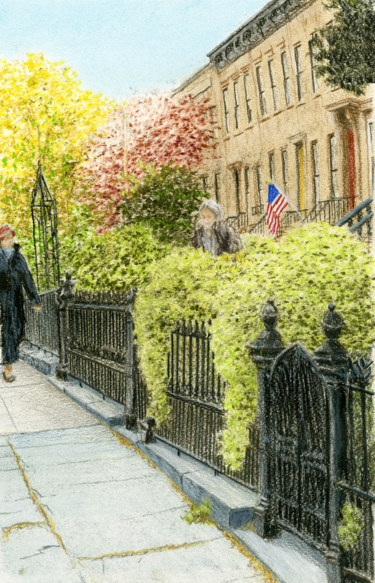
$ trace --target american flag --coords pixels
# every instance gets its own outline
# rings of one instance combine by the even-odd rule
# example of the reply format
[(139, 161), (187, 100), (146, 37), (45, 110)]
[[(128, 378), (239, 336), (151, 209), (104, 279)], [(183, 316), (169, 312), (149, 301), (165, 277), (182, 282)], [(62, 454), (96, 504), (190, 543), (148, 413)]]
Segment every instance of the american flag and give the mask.
[(268, 184), (268, 196), (266, 214), (266, 222), (269, 230), (271, 234), (276, 236), (278, 231), (279, 225), (279, 221), (281, 213), (286, 207), (288, 205), (288, 201), (285, 195), (273, 184)]

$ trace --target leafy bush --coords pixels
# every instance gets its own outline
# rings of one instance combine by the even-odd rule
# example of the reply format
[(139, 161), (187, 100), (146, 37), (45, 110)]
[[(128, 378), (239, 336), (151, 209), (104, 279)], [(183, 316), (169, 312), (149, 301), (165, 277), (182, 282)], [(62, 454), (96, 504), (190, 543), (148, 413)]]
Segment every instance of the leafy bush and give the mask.
[(290, 232), (277, 243), (270, 238), (244, 236), (245, 248), (234, 261), (229, 257), (213, 258), (208, 254), (188, 248), (176, 250), (152, 265), (148, 271), (148, 281), (139, 292), (136, 308), (135, 324), (140, 346), (141, 366), (149, 389), (151, 400), (148, 414), (156, 417), (160, 424), (168, 417), (165, 392), (166, 364), (171, 329), (177, 319), (212, 319), (213, 346), (217, 370), (228, 383), (224, 405), (226, 412), (226, 428), (222, 437), (222, 450), (226, 461), (233, 469), (238, 468), (243, 460), (247, 439), (247, 425), (256, 415), (257, 390), (256, 369), (249, 356), (246, 344), (255, 339), (264, 327), (259, 316), (267, 299), (272, 297), (279, 311), (281, 332), (285, 344), (299, 340), (310, 350), (314, 350), (325, 341), (320, 324), (329, 304), (332, 300), (347, 323), (340, 340), (349, 351), (367, 351), (374, 339), (375, 322), (371, 290), (374, 262), (363, 245), (344, 229), (322, 223), (301, 227)]
[(338, 527), (338, 531), (340, 543), (344, 550), (348, 551), (352, 549), (356, 546), (365, 523), (364, 522), (364, 518), (362, 512), (353, 504), (346, 502), (342, 509), (342, 517)]
[(189, 242), (194, 226), (194, 222), (192, 218), (193, 213), (198, 211), (202, 199), (206, 196), (200, 187), (196, 173), (185, 168), (164, 164), (157, 170), (151, 166), (142, 166), (147, 171), (142, 181), (132, 178), (133, 186), (130, 197), (125, 200), (122, 211), (124, 219), (131, 223), (147, 222), (158, 234), (162, 240), (177, 244)]
[(60, 239), (61, 264), (63, 271), (68, 270), (72, 273), (73, 278), (81, 289), (98, 290), (108, 289), (119, 290), (128, 290), (134, 285), (141, 285), (145, 280), (146, 268), (156, 260), (161, 258), (170, 250), (169, 246), (157, 239), (150, 228), (143, 224), (125, 226), (119, 229), (100, 235), (93, 230), (87, 230), (84, 236), (66, 236)]

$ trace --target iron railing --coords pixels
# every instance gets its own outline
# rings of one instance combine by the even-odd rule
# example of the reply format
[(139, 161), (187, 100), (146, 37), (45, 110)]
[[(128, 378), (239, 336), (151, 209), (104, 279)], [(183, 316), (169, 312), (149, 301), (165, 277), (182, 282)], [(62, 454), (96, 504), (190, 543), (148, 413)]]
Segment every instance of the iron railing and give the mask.
[(333, 225), (347, 213), (349, 209), (350, 203), (349, 197), (343, 197), (320, 201), (306, 214), (305, 222), (326, 222)]
[(248, 233), (254, 235), (263, 235), (263, 236), (267, 233), (266, 216), (267, 215), (263, 215), (259, 221), (252, 227), (249, 229)]
[(25, 315), (26, 319), (25, 332), (25, 337), (29, 343), (36, 348), (46, 350), (52, 353), (53, 355), (58, 356), (59, 352), (59, 335), (58, 308), (56, 302), (56, 296), (57, 288), (49, 291), (39, 293), (40, 300), (40, 304), (42, 308), (41, 312), (36, 312), (28, 299), (24, 303)]
[(225, 393), (226, 383), (215, 370), (215, 358), (211, 348), (211, 333), (204, 323), (192, 322), (186, 323), (182, 320), (171, 333), (171, 351), (168, 358), (168, 377), (167, 394), (170, 413), (166, 422), (155, 430), (158, 437), (211, 467), (216, 471), (227, 475), (256, 491), (258, 484), (258, 430), (256, 424), (249, 425), (249, 439), (243, 468), (238, 471), (231, 471), (225, 464), (222, 456), (219, 451), (219, 437), (224, 429), (224, 414), (223, 401)]
[(228, 226), (238, 231), (248, 227), (249, 223), (249, 218), (247, 213), (245, 212), (240, 212), (238, 215), (232, 216), (227, 217), (224, 222)]
[(339, 220), (336, 222), (336, 226), (348, 226), (350, 232), (355, 233), (362, 239), (370, 240), (372, 236), (372, 220), (373, 216), (372, 205), (372, 197), (365, 200)]
[(373, 580), (374, 574), (374, 553), (372, 521), (372, 506), (375, 501), (375, 460), (374, 421), (373, 392), (366, 389), (369, 381), (371, 363), (361, 359), (355, 363), (351, 363), (352, 370), (346, 387), (347, 397), (345, 412), (346, 440), (346, 459), (348, 460), (345, 479), (337, 484), (343, 497), (343, 504), (357, 510), (357, 521), (362, 523), (362, 528), (351, 548), (345, 548), (343, 553), (344, 581), (361, 580), (361, 576), (367, 580)]
[(120, 403), (125, 404), (126, 394), (126, 374), (125, 365), (128, 334), (126, 304), (126, 294), (117, 292), (95, 292), (77, 291), (73, 303), (69, 303), (67, 313), (66, 350), (69, 373), (73, 376)]
[[(336, 224), (338, 220), (342, 218), (349, 209), (349, 197), (344, 197), (320, 201), (311, 209), (303, 209), (298, 211), (287, 211), (282, 214), (279, 226), (279, 235), (283, 234), (291, 227), (299, 223), (323, 222), (327, 222), (332, 225)], [(259, 234), (263, 235), (267, 233), (266, 224), (266, 214), (259, 221), (247, 231), (252, 234)], [(303, 219), (300, 218), (302, 214)]]

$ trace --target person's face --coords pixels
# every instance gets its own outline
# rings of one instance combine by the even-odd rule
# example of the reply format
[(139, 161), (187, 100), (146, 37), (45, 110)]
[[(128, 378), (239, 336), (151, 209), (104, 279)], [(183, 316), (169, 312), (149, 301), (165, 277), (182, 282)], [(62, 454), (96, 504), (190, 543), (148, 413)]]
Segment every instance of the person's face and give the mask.
[(200, 211), (200, 218), (201, 222), (204, 227), (209, 227), (214, 223), (216, 219), (216, 215), (213, 211), (206, 207)]
[(15, 238), (13, 235), (9, 234), (1, 240), (1, 247), (9, 249), (10, 248), (14, 245), (15, 239)]

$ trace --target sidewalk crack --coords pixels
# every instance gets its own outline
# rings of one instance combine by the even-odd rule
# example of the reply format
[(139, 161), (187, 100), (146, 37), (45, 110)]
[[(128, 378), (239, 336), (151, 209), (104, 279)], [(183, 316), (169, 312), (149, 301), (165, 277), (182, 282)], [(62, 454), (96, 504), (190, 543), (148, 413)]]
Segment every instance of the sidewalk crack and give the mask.
[(149, 553), (167, 551), (206, 545), (212, 542), (211, 540), (206, 540), (204, 541), (198, 541), (190, 543), (173, 544), (165, 545), (164, 546), (146, 549), (141, 549), (133, 551), (120, 551), (113, 553), (108, 553), (96, 556), (90, 557), (80, 557), (78, 561), (87, 561), (100, 560), (104, 558), (121, 558), (131, 556), (143, 555)]
[(31, 485), (22, 465), (21, 460), (19, 456), (15, 450), (10, 442), (8, 441), (10, 447), (15, 458), (22, 476), (27, 488), (32, 501), (35, 505), (44, 518), (47, 526), (53, 535), (54, 535), (62, 549), (69, 555), (61, 537), (56, 528), (56, 526), (52, 518), (48, 513), (45, 507), (41, 502), (38, 497)]
[(3, 539), (7, 541), (9, 538), (10, 533), (14, 530), (19, 530), (27, 528), (31, 528), (36, 526), (39, 527), (45, 527), (46, 523), (43, 521), (40, 521), (36, 522), (31, 522), (17, 523), (9, 527), (1, 529), (3, 530)]

